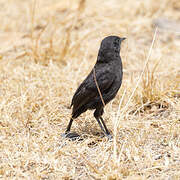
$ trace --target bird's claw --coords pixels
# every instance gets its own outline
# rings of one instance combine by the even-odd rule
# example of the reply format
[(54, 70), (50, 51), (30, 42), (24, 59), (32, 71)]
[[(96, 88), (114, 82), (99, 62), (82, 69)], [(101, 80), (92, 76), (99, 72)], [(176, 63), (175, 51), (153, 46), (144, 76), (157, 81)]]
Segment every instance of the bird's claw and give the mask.
[(61, 135), (61, 136), (65, 138), (68, 138), (72, 140), (76, 140), (80, 138), (80, 135), (74, 132), (70, 133), (72, 132), (66, 132)]
[(111, 134), (108, 134), (106, 135), (109, 141), (112, 141), (113, 137)]

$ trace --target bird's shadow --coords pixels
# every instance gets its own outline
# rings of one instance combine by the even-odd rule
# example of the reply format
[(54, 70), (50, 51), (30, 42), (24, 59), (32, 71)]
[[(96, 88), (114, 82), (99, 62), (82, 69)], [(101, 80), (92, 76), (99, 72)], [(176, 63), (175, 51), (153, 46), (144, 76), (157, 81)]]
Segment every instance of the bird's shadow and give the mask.
[[(84, 125), (80, 125), (82, 126), (76, 131), (76, 129), (75, 129), (71, 132), (75, 133), (77, 132), (78, 135), (84, 139), (91, 138), (99, 138), (101, 139), (107, 136), (101, 131), (102, 130), (98, 127), (98, 123), (97, 126), (94, 122), (94, 124), (89, 123), (91, 124), (86, 125), (82, 124)], [(112, 133), (111, 130), (110, 133)]]

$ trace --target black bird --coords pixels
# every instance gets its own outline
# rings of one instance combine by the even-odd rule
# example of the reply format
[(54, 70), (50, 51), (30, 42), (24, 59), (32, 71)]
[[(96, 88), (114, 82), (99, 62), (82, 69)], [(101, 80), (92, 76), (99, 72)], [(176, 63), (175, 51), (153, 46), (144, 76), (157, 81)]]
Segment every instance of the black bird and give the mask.
[(100, 127), (107, 137), (112, 138), (106, 126), (102, 117), (104, 111), (103, 109), (105, 105), (113, 99), (116, 95), (121, 85), (122, 81), (123, 72), (122, 71), (122, 63), (120, 55), (120, 51), (121, 43), (125, 38), (121, 38), (117, 36), (108, 36), (102, 40), (100, 48), (98, 54), (97, 61), (94, 67), (90, 73), (87, 77), (78, 88), (75, 93), (72, 99), (71, 108), (73, 105), (72, 116), (66, 130), (65, 135), (67, 137), (71, 137), (70, 133), (71, 126), (74, 119), (76, 118), (85, 111), (95, 109), (94, 113), (94, 117), (95, 117)]

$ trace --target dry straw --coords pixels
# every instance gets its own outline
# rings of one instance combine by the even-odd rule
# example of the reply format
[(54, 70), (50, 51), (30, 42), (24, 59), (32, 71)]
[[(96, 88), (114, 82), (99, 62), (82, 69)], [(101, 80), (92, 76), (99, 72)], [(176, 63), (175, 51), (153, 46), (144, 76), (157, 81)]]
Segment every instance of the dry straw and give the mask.
[[(179, 12), (180, 6), (179, 1), (175, 0), (118, 1), (114, 0), (105, 1), (101, 0), (97, 1), (93, 0), (89, 1), (82, 0), (66, 1), (36, 0), (32, 1), (6, 0), (1, 0), (0, 20), (1, 24), (0, 37), (0, 178), (5, 179), (128, 179), (179, 179), (180, 147), (180, 121), (180, 96), (179, 92), (180, 76), (180, 63), (179, 59), (180, 45), (178, 33), (164, 29), (157, 24), (158, 30), (153, 25), (156, 19), (167, 16), (169, 21), (179, 23), (180, 16)], [(71, 115), (69, 107), (74, 91), (91, 70), (96, 60), (99, 46), (102, 39), (109, 35), (126, 36), (128, 41), (122, 47), (121, 55), (123, 63), (123, 69), (124, 73), (122, 85), (115, 99), (106, 106), (106, 112), (104, 118), (113, 136), (113, 142), (108, 141), (107, 138), (101, 138), (101, 131), (93, 116), (91, 111), (86, 112), (74, 122), (72, 130), (82, 135), (83, 140), (72, 142), (60, 137), (65, 130)]]

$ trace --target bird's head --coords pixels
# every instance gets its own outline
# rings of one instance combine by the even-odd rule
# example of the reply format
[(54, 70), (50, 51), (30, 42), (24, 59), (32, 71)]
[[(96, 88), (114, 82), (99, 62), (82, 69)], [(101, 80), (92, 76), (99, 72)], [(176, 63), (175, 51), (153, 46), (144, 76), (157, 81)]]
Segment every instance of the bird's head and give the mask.
[(102, 40), (98, 55), (98, 61), (104, 62), (109, 61), (114, 58), (119, 57), (120, 52), (121, 42), (127, 38), (121, 38), (117, 36), (109, 36), (107, 37)]

